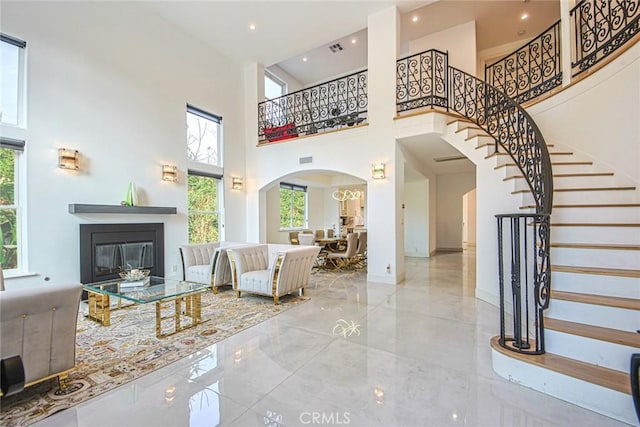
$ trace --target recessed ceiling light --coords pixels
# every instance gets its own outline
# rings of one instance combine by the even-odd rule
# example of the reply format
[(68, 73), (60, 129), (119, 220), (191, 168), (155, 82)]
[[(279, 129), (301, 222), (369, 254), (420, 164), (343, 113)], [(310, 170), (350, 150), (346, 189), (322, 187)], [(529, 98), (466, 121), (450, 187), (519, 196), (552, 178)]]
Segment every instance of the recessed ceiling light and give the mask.
[(357, 38), (356, 40), (355, 38), (351, 40), (352, 45), (353, 44), (356, 44), (357, 42)]
[(249, 29), (251, 30), (255, 30), (256, 29), (256, 25), (252, 23), (252, 24), (249, 25)]
[(414, 15), (412, 18), (412, 22), (417, 22), (419, 18), (417, 17), (419, 16)]
[(525, 34), (527, 32), (524, 30), (519, 30), (517, 33), (517, 35), (521, 36)]
[(303, 57), (302, 60), (303, 62), (307, 62), (308, 60), (308, 58), (307, 57)]
[(522, 14), (520, 18), (521, 20), (525, 20), (528, 19), (529, 16), (528, 13), (526, 13), (526, 12)]

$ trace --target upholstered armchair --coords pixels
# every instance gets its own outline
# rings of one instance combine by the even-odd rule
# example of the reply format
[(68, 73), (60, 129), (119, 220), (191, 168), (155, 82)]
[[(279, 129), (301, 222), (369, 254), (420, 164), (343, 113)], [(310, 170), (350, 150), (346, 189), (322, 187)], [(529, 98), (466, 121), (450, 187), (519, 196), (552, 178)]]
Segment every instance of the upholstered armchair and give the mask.
[(216, 250), (220, 245), (218, 242), (213, 243), (194, 244), (179, 246), (183, 267), (183, 280), (198, 283), (211, 284), (212, 280), (214, 261), (214, 254)]
[(270, 262), (268, 245), (256, 245), (252, 246), (240, 247), (228, 249), (234, 289), (238, 298), (245, 292), (273, 297), (275, 305), (279, 305), (279, 297), (299, 290), (303, 293), (305, 288), (308, 284), (313, 265), (320, 250), (319, 246), (306, 246), (278, 251)]
[(61, 388), (65, 388), (68, 372), (75, 367), (75, 351), (77, 322), (82, 285), (78, 284), (45, 285), (16, 289), (10, 289), (0, 292), (0, 359), (11, 362), (12, 377), (22, 379), (22, 377), (13, 375), (16, 364), (12, 362), (17, 360), (18, 371), (21, 363), (24, 373), (24, 377), (17, 390), (14, 386), (8, 394), (21, 390), (23, 386), (29, 386), (57, 376)]
[(183, 280), (199, 283), (211, 284), (214, 295), (220, 286), (228, 285), (232, 285), (231, 271), (227, 254), (227, 248), (231, 247), (244, 245), (243, 243), (223, 242), (217, 243), (196, 244), (180, 246), (180, 250), (183, 264)]

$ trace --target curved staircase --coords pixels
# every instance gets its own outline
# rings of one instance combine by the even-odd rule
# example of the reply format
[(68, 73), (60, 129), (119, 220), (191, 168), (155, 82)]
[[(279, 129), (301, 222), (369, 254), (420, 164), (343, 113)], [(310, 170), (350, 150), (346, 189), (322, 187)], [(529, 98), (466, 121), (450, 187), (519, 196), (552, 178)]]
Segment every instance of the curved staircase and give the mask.
[[(551, 219), (551, 302), (544, 315), (546, 353), (542, 355), (519, 354), (505, 349), (498, 344), (498, 337), (492, 339), (494, 370), (508, 379), (634, 425), (638, 422), (633, 406), (629, 374), (630, 356), (640, 350), (640, 193), (635, 186), (590, 160), (582, 158), (557, 144), (547, 144), (553, 169), (554, 201)], [(535, 210), (531, 193), (521, 172), (506, 153), (495, 151), (495, 140), (471, 122), (460, 119), (449, 122), (449, 133), (457, 136), (464, 133), (464, 143), (474, 145), (484, 158), (495, 162), (494, 170), (504, 174), (503, 181), (513, 183), (512, 195), (520, 199), (520, 209), (524, 212)]]

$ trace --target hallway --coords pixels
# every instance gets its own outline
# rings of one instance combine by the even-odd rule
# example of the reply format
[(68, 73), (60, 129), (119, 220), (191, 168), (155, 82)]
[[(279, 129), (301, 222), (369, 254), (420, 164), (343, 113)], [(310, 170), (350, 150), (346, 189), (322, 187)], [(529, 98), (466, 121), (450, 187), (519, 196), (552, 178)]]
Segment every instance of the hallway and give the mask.
[(466, 251), (439, 255), (429, 258), (406, 258), (407, 281), (398, 286), (366, 283), (365, 274), (360, 272), (337, 273), (321, 272), (313, 274), (314, 287), (307, 291), (310, 301), (236, 335), (192, 356), (88, 402), (44, 420), (37, 426), (289, 426), (312, 425), (394, 426), (624, 426), (611, 419), (506, 381), (492, 371), (489, 339), (498, 333), (498, 309), (474, 297), (475, 253)]

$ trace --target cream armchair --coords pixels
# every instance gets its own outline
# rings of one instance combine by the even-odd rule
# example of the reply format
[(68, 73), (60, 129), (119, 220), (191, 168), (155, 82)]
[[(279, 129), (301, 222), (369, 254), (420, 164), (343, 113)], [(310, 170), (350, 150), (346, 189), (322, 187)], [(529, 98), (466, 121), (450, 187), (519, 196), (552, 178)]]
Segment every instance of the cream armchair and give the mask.
[(199, 283), (211, 284), (214, 295), (220, 286), (228, 285), (232, 285), (231, 269), (227, 255), (227, 248), (246, 245), (244, 243), (228, 242), (196, 244), (180, 246), (180, 251), (183, 264), (183, 280)]
[(230, 259), (233, 282), (233, 286), (238, 298), (245, 292), (273, 297), (275, 305), (279, 305), (279, 297), (299, 290), (303, 292), (309, 281), (312, 267), (320, 250), (319, 246), (304, 246), (278, 251), (269, 263), (269, 248), (267, 244), (232, 248), (227, 250)]
[(75, 365), (75, 343), (77, 322), (82, 285), (78, 284), (44, 285), (19, 289), (10, 289), (0, 292), (0, 359), (5, 360), (20, 356), (24, 372), (24, 386), (32, 385), (53, 377), (57, 376), (61, 387), (64, 388), (68, 373)]

